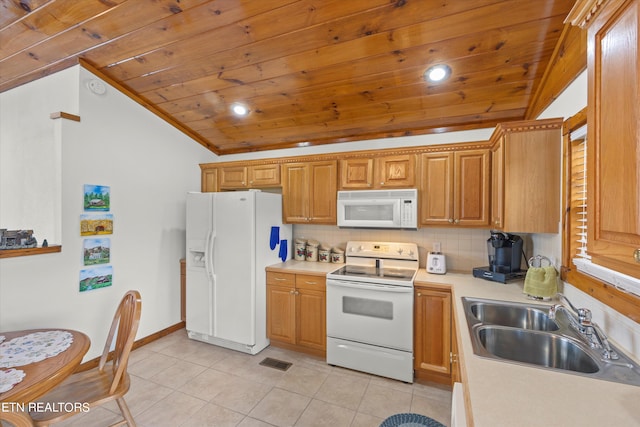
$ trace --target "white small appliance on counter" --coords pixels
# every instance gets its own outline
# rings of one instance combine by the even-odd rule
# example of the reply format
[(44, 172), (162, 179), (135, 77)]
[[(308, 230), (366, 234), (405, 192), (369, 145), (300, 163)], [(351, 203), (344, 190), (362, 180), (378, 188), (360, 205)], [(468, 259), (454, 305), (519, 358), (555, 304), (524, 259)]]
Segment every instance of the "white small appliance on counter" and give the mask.
[(446, 274), (446, 258), (444, 254), (440, 250), (441, 248), (440, 243), (435, 243), (433, 251), (428, 253), (427, 258), (426, 269), (428, 273), (437, 274)]

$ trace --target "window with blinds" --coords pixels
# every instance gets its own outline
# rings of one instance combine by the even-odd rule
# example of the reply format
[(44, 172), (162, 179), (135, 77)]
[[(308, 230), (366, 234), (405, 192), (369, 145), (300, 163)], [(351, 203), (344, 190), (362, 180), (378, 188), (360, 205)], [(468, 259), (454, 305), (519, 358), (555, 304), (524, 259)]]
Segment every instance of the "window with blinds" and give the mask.
[(570, 258), (581, 258), (590, 259), (587, 250), (587, 165), (586, 160), (587, 152), (586, 148), (587, 142), (586, 125), (570, 133), (569, 149), (570, 147), (570, 172), (569, 223), (570, 231), (569, 244)]

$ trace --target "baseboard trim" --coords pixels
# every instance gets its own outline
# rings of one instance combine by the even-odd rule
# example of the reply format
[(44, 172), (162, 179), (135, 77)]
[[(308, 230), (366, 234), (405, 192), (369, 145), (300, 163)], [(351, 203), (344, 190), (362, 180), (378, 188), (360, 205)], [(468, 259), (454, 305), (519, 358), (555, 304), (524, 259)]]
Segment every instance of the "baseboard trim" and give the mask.
[[(164, 329), (145, 337), (135, 341), (133, 345), (132, 350), (134, 350), (159, 339), (181, 329), (186, 327), (186, 321), (182, 321), (165, 329)], [(100, 359), (100, 356), (83, 363), (77, 368), (75, 372), (79, 372), (84, 371), (98, 367)], [(111, 359), (111, 356), (108, 358)]]
[(322, 358), (326, 360), (326, 349), (313, 349), (300, 346), (271, 339), (270, 340), (270, 344), (271, 346), (285, 349), (310, 355), (316, 356)]
[(414, 378), (416, 382), (423, 384), (430, 383), (428, 382), (434, 383), (451, 386), (451, 388), (453, 384), (451, 374), (443, 374), (436, 372), (428, 372), (424, 370), (416, 369), (414, 371)]

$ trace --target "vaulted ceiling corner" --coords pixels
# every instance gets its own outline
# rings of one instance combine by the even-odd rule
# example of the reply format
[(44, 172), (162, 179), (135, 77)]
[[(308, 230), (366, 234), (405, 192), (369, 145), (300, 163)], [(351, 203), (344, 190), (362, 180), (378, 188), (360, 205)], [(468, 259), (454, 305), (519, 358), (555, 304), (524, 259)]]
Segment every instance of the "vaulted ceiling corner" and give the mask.
[[(571, 0), (470, 0), (465, 2), (424, 0), (322, 0), (167, 0), (156, 2), (133, 0), (0, 0), (0, 91), (5, 91), (79, 62), (217, 154), (268, 150), (296, 146), (300, 143), (324, 144), (365, 139), (487, 127), (503, 121), (520, 120), (551, 102), (548, 95), (541, 95), (540, 87), (566, 84), (548, 75), (550, 61), (569, 63), (573, 59), (557, 46), (566, 34), (565, 20), (575, 1)], [(434, 64), (446, 64), (452, 72), (447, 80), (439, 83), (426, 82), (423, 72)], [(250, 114), (236, 117), (230, 107), (235, 103), (245, 104)]]

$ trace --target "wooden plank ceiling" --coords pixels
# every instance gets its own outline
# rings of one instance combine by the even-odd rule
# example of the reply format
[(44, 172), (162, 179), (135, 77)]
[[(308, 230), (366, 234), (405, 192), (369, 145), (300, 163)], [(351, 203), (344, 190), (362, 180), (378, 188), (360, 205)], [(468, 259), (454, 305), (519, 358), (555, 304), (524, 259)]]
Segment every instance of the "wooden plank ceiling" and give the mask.
[[(523, 119), (546, 69), (574, 0), (98, 0), (0, 0), (0, 91), (4, 91), (81, 62), (190, 135), (217, 154), (223, 154), (404, 135), (495, 126), (498, 122)], [(429, 66), (445, 62), (452, 70), (449, 80), (438, 84), (427, 83), (422, 75)], [(237, 101), (248, 105), (251, 114), (243, 118), (233, 116), (229, 107)]]

